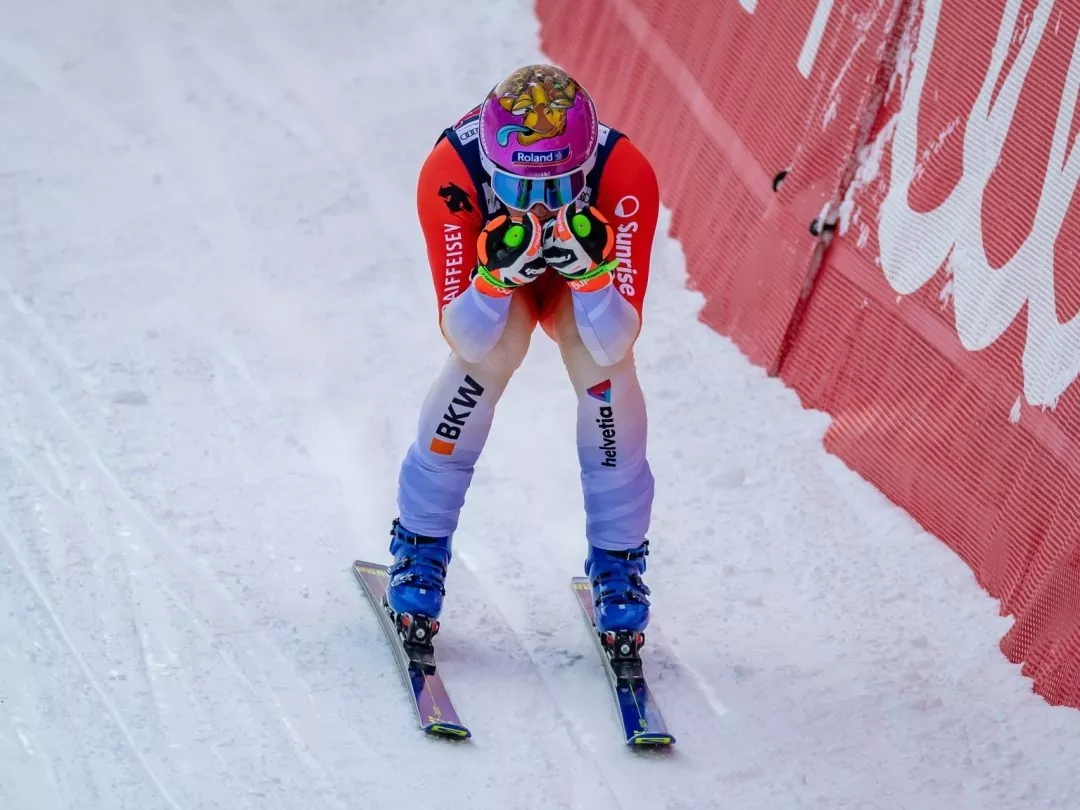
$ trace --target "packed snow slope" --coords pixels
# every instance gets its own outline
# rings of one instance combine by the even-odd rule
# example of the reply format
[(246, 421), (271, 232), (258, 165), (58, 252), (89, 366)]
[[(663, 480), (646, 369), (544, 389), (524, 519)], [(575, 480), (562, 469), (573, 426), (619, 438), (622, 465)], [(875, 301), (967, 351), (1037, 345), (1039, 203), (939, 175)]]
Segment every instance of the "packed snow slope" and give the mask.
[(3, 1), (0, 23), (0, 808), (458, 808), (1075, 808), (1080, 789), (1080, 715), (1046, 706), (995, 649), (1002, 621), (961, 562), (819, 447), (826, 422), (697, 321), (678, 244), (660, 238), (638, 357), (651, 411), (651, 456), (658, 482), (649, 582), (655, 595), (647, 668), (679, 746), (669, 755), (637, 755), (620, 744), (607, 686), (567, 585), (585, 557), (574, 442), (574, 399), (553, 346), (541, 334), (502, 403), (458, 536), (441, 645), (443, 675), (475, 739), (458, 745), (426, 740), (417, 729), (380, 630), (349, 569), (354, 557), (384, 559), (398, 470), (423, 395), (445, 356), (414, 208), (414, 175), (436, 136), (513, 66), (540, 58), (530, 3), (117, 0), (109, 5), (68, 0)]

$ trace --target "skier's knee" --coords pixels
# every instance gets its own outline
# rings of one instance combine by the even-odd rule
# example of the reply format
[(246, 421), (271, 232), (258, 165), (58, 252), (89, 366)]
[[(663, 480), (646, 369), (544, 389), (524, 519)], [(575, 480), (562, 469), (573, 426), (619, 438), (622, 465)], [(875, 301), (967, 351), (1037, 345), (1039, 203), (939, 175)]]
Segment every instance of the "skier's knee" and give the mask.
[(515, 329), (507, 329), (495, 346), (477, 365), (499, 377), (508, 379), (521, 365), (527, 353), (530, 343), (530, 334), (526, 331)]

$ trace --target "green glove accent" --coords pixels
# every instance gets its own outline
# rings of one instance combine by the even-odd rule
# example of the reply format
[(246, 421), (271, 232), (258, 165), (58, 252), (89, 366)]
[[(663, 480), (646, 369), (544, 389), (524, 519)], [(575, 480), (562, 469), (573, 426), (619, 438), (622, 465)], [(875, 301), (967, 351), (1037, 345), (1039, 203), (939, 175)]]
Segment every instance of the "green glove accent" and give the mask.
[(586, 281), (592, 279), (605, 273), (613, 271), (618, 265), (619, 259), (615, 259), (602, 264), (585, 274), (580, 276), (571, 277), (573, 281)]
[(578, 213), (571, 218), (571, 227), (576, 236), (580, 238), (586, 238), (590, 235), (592, 228), (592, 224), (589, 218), (582, 214)]
[(497, 278), (483, 265), (477, 265), (477, 274), (486, 280), (488, 283), (497, 288), (504, 289), (514, 289), (519, 285), (509, 284)]
[(503, 240), (504, 245), (511, 249), (515, 249), (521, 245), (525, 237), (525, 228), (519, 224), (514, 224), (509, 227), (504, 235)]

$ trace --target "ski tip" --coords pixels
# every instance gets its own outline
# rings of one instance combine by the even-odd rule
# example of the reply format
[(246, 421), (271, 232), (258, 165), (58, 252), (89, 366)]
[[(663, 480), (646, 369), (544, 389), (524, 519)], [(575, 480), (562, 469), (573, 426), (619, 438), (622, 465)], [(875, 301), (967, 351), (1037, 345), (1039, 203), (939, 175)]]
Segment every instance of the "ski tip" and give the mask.
[(570, 585), (573, 590), (584, 590), (591, 591), (591, 586), (588, 579), (584, 577), (572, 577), (570, 581)]
[(627, 740), (627, 745), (638, 747), (665, 747), (675, 744), (675, 738), (671, 735), (666, 733), (646, 732), (635, 734)]
[(467, 728), (461, 725), (443, 722), (433, 722), (423, 726), (423, 730), (430, 735), (442, 738), (455, 739), (467, 739), (471, 737), (471, 731)]

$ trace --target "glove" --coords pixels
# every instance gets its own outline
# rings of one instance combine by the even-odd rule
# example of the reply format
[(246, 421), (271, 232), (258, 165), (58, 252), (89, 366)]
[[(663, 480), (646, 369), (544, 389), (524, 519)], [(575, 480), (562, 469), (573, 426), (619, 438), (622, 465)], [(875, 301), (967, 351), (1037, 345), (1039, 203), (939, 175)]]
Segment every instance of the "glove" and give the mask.
[(567, 279), (579, 286), (592, 279), (612, 271), (619, 263), (613, 257), (615, 242), (613, 228), (595, 207), (572, 203), (558, 210), (556, 217), (545, 223), (543, 256), (547, 264)]
[(490, 295), (509, 295), (515, 289), (533, 281), (545, 272), (547, 267), (543, 254), (542, 243), (543, 229), (538, 219), (529, 211), (520, 220), (503, 213), (487, 223), (477, 240), (478, 265), (476, 271), (477, 283), (481, 290)]

